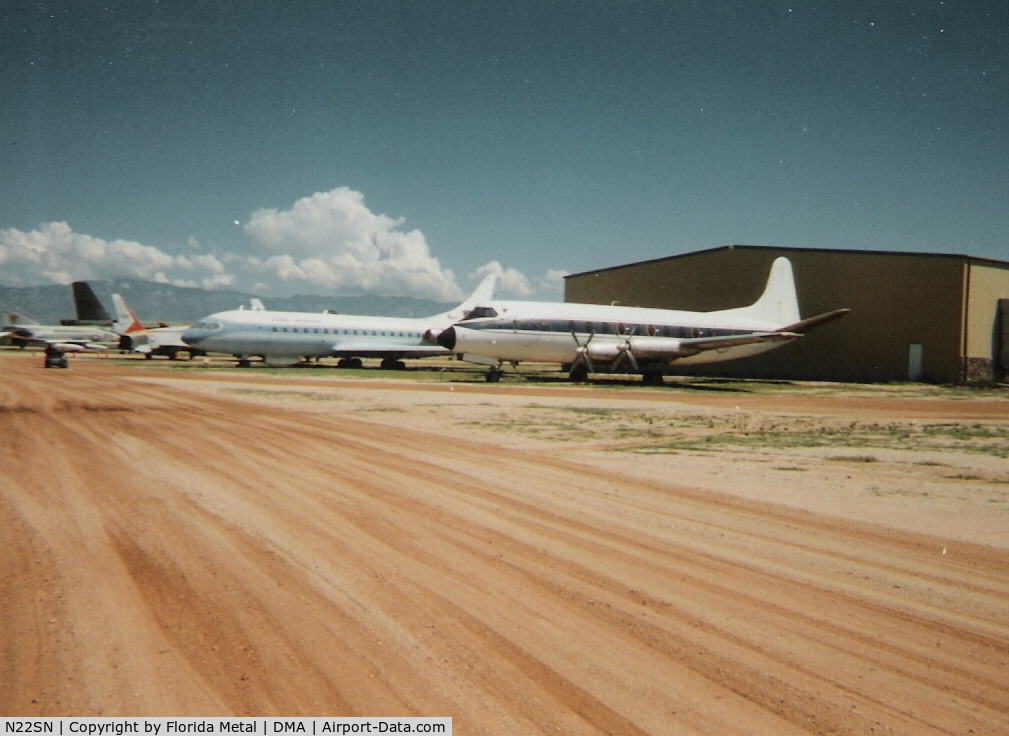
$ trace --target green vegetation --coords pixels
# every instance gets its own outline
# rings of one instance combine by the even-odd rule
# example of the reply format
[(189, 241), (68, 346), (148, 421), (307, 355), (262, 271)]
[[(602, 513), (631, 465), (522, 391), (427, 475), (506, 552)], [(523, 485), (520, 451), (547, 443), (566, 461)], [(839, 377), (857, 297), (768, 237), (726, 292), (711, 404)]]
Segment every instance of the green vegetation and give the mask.
[[(843, 448), (855, 450), (908, 450), (982, 453), (1004, 458), (1009, 456), (1009, 425), (973, 423), (969, 425), (949, 423), (867, 422), (798, 416), (785, 417), (748, 413), (720, 413), (700, 414), (532, 404), (493, 417), (464, 423), (484, 428), (518, 432), (560, 442), (580, 441), (619, 442), (618, 450), (644, 454), (802, 448)], [(863, 453), (833, 456), (826, 459), (841, 462), (876, 462), (877, 456)]]

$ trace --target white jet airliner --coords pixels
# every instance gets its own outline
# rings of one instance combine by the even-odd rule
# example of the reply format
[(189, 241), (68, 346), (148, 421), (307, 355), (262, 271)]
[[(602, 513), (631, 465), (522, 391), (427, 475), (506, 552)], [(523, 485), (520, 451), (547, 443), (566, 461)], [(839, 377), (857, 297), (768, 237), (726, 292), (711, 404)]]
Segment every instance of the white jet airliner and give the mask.
[(290, 365), (302, 359), (339, 356), (341, 367), (361, 367), (361, 358), (381, 358), (383, 368), (403, 368), (402, 358), (446, 355), (450, 352), (424, 336), (431, 330), (440, 331), (466, 318), (475, 305), (492, 300), (497, 278), (492, 275), (485, 278), (469, 298), (453, 310), (426, 318), (408, 318), (346, 315), (328, 312), (316, 313), (283, 312), (258, 309), (220, 312), (201, 319), (183, 333), (182, 340), (191, 347), (208, 352), (230, 353), (239, 359), (239, 366), (248, 367), (252, 356), (274, 365)]
[(646, 385), (661, 385), (666, 367), (672, 363), (693, 364), (723, 361), (758, 354), (802, 336), (805, 332), (849, 313), (843, 308), (801, 321), (790, 260), (781, 256), (773, 262), (763, 295), (751, 306), (710, 312), (698, 312), (589, 304), (498, 301), (478, 304), (468, 318), (439, 333), (432, 332), (428, 337), (468, 361), (490, 365), (487, 381), (500, 380), (502, 364), (528, 361), (558, 363), (570, 371), (571, 381), (585, 381), (590, 372), (640, 373)]

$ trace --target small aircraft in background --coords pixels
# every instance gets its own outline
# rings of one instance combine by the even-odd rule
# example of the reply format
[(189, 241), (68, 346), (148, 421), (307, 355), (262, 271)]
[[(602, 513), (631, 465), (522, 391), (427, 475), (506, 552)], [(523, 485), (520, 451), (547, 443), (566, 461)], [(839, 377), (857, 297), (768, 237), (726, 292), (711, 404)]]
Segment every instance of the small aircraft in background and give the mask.
[(671, 363), (694, 364), (724, 361), (759, 354), (800, 337), (812, 329), (844, 316), (850, 309), (839, 309), (801, 321), (790, 260), (781, 256), (774, 261), (762, 296), (750, 306), (709, 312), (701, 312), (570, 303), (518, 302), (480, 302), (467, 318), (440, 332), (432, 331), (427, 337), (468, 361), (488, 365), (487, 381), (500, 380), (502, 364), (529, 361), (563, 364), (571, 381), (584, 382), (590, 373), (640, 373), (647, 385), (661, 385), (665, 370)]
[(117, 318), (112, 328), (122, 336), (121, 348), (144, 354), (145, 358), (150, 359), (157, 355), (163, 355), (174, 361), (181, 352), (188, 354), (190, 358), (205, 354), (205, 352), (189, 345), (182, 341), (182, 335), (190, 326), (169, 326), (146, 328), (137, 318), (120, 294), (112, 293), (112, 299)]
[(66, 353), (87, 350), (108, 350), (118, 348), (120, 341), (120, 336), (111, 330), (97, 326), (57, 325), (42, 325), (21, 315), (7, 314), (0, 332), (0, 342), (5, 342), (23, 348), (30, 346), (45, 347), (45, 367), (68, 368)]
[(490, 275), (482, 282), (468, 299), (450, 311), (424, 318), (410, 318), (344, 315), (330, 312), (314, 313), (269, 311), (254, 303), (251, 310), (240, 309), (212, 314), (198, 321), (182, 334), (182, 340), (191, 347), (209, 352), (229, 353), (238, 358), (240, 367), (249, 367), (251, 357), (259, 357), (271, 365), (290, 365), (309, 358), (339, 357), (339, 367), (362, 367), (361, 358), (381, 358), (383, 368), (403, 369), (402, 358), (450, 355), (449, 351), (424, 336), (431, 330), (443, 330), (466, 317), (477, 304), (491, 300), (496, 286), (496, 276)]

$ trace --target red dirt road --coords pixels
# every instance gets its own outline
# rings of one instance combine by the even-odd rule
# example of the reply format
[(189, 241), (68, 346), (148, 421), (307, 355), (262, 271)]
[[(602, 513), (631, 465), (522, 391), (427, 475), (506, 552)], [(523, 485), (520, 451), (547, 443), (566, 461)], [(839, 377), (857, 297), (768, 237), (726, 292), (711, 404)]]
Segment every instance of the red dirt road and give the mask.
[(408, 430), (341, 415), (225, 399), (133, 380), (102, 360), (77, 360), (68, 371), (45, 371), (37, 358), (0, 353), (0, 559), (0, 715), (325, 715), (452, 716), (456, 734), (1009, 734), (1009, 549), (972, 545), (677, 485), (669, 480), (609, 472), (545, 451), (521, 451), (481, 439), (449, 438), (422, 423)]

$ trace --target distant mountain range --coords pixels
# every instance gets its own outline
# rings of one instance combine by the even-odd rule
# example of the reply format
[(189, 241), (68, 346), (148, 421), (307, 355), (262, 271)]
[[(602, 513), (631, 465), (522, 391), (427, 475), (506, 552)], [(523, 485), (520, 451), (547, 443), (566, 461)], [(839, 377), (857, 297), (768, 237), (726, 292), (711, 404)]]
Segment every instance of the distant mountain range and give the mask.
[[(110, 314), (114, 316), (111, 293), (119, 293), (142, 322), (187, 323), (219, 311), (248, 307), (255, 295), (236, 291), (204, 290), (138, 280), (104, 280), (88, 282)], [(285, 298), (259, 297), (268, 310), (319, 312), (329, 309), (338, 313), (379, 316), (425, 317), (446, 311), (457, 305), (409, 297), (390, 297), (374, 295), (338, 296), (299, 295)], [(45, 324), (55, 324), (64, 319), (73, 319), (75, 315), (71, 286), (53, 285), (26, 287), (12, 287), (0, 285), (0, 313), (16, 312)]]

